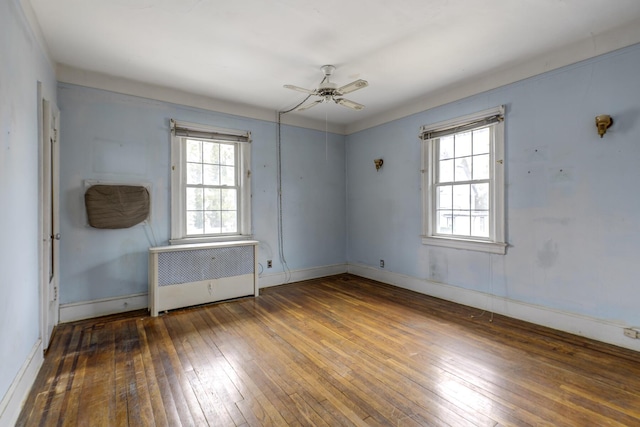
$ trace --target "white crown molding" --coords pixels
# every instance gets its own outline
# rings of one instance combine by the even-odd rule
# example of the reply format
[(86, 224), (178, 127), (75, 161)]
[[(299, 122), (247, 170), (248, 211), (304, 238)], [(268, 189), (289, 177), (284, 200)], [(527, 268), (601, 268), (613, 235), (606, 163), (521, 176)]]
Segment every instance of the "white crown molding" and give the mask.
[(473, 78), (431, 92), (397, 106), (388, 111), (347, 125), (344, 133), (348, 135), (405, 117), (519, 81), (608, 53), (640, 43), (640, 18), (628, 24), (600, 34), (595, 34), (590, 38), (565, 46), (554, 51), (537, 56), (517, 64), (512, 64)]
[(33, 346), (31, 351), (18, 372), (9, 388), (4, 396), (0, 401), (0, 427), (5, 427), (14, 426), (20, 414), (23, 405), (37, 377), (39, 371), (44, 361), (42, 340), (38, 339)]
[[(80, 69), (63, 64), (57, 64), (56, 71), (56, 76), (59, 82), (99, 89), (129, 95), (192, 107), (264, 121), (277, 122), (277, 111), (228, 101), (224, 101), (175, 89), (114, 76), (98, 72)], [(281, 118), (283, 124), (339, 134), (344, 135), (346, 126), (333, 124), (294, 115), (285, 115)]]
[(52, 70), (56, 69), (55, 63), (52, 58), (48, 45), (42, 31), (41, 27), (31, 4), (30, 0), (19, 0), (20, 7), (30, 29), (32, 34), (50, 65)]
[[(493, 89), (623, 48), (640, 43), (640, 18), (628, 24), (560, 48), (552, 52), (532, 58), (524, 62), (507, 66), (450, 86), (438, 89), (397, 106), (383, 113), (345, 125), (334, 124), (295, 115), (286, 115), (282, 117), (283, 124), (339, 134), (348, 135)], [(273, 110), (211, 98), (175, 89), (117, 77), (97, 72), (79, 69), (63, 64), (56, 64), (55, 68), (58, 81), (83, 86), (95, 88), (234, 115), (272, 122), (277, 122), (277, 113)], [(35, 14), (29, 0), (16, 0), (20, 5), (33, 34), (50, 63), (54, 64)]]
[(348, 264), (348, 273), (378, 281), (409, 290), (487, 311), (592, 339), (640, 352), (640, 340), (631, 339), (624, 336), (623, 329), (631, 326), (605, 320), (554, 309), (462, 288), (455, 286), (417, 278), (364, 265), (356, 264)]

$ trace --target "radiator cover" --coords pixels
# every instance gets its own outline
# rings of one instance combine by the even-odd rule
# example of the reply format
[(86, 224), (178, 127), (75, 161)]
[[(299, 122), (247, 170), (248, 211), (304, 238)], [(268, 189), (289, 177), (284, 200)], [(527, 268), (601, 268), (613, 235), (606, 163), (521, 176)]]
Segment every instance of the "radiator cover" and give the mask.
[(178, 308), (207, 303), (250, 295), (258, 296), (257, 279), (257, 241), (232, 242), (169, 246), (149, 248), (149, 310), (152, 316), (157, 316), (158, 312)]

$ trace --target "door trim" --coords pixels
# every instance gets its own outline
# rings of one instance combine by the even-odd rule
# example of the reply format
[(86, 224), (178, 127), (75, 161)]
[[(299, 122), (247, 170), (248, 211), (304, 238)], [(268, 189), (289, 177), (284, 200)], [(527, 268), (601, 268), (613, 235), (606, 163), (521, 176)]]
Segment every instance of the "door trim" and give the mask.
[[(41, 95), (41, 84), (38, 82), (39, 114), (38, 124), (39, 144), (39, 214), (39, 274), (40, 300), (40, 333), (44, 351), (48, 348), (53, 329), (59, 323), (59, 287), (58, 283), (59, 269), (59, 241), (53, 238), (59, 231), (59, 143), (58, 139), (59, 117), (59, 111), (56, 105)], [(52, 289), (50, 288), (50, 265), (54, 273)], [(53, 213), (49, 218), (50, 211), (47, 205), (51, 206)], [(52, 265), (50, 258), (52, 251), (54, 255)], [(52, 225), (49, 233), (49, 221)]]

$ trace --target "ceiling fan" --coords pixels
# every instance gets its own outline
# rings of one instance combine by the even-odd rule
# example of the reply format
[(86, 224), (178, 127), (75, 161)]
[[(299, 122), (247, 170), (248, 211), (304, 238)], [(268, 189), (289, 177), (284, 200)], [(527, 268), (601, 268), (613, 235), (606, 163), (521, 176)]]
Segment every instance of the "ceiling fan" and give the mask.
[(334, 83), (330, 81), (330, 77), (335, 69), (334, 65), (323, 65), (320, 70), (324, 73), (324, 78), (321, 82), (318, 88), (311, 90), (292, 85), (284, 85), (285, 88), (294, 90), (321, 98), (308, 104), (298, 107), (296, 111), (303, 111), (308, 109), (323, 102), (327, 102), (332, 101), (340, 105), (356, 110), (362, 110), (366, 106), (341, 97), (344, 95), (350, 93), (368, 86), (368, 82), (364, 80), (360, 79), (339, 87)]

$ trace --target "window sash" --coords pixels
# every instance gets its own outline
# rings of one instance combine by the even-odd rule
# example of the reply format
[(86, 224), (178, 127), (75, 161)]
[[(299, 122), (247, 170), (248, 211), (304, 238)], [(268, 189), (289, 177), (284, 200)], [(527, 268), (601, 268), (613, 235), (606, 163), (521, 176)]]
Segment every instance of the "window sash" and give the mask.
[[(203, 205), (203, 209), (189, 209), (185, 202), (184, 211), (183, 225), (185, 232), (185, 237), (210, 237), (228, 235), (236, 235), (240, 234), (240, 192), (240, 188), (236, 186), (216, 186), (194, 185), (186, 185), (184, 189), (184, 196), (186, 202), (188, 189), (192, 188), (201, 189), (211, 189), (216, 190), (220, 189), (229, 190), (234, 190), (236, 199), (235, 209), (226, 209), (222, 208), (218, 209), (206, 209)], [(230, 232), (198, 233), (189, 233), (187, 223), (188, 214), (195, 212), (201, 212), (205, 217), (207, 213), (220, 213), (221, 217), (226, 212), (235, 212), (235, 222), (236, 226), (235, 231)]]
[[(490, 167), (489, 174), (489, 178), (464, 180), (440, 181), (440, 167), (441, 163), (440, 154), (440, 141), (441, 137), (428, 139), (428, 143), (432, 146), (432, 155), (430, 163), (430, 169), (433, 169), (433, 176), (431, 184), (431, 198), (430, 209), (427, 214), (430, 218), (431, 224), (430, 231), (432, 236), (438, 236), (446, 238), (465, 239), (488, 241), (493, 241), (494, 229), (492, 220), (494, 215), (492, 183), (493, 175), (493, 152), (495, 132), (494, 126), (483, 124), (472, 128), (467, 127), (463, 130), (454, 134), (447, 134), (447, 136), (454, 135), (484, 128), (488, 128), (490, 132), (489, 137), (490, 141), (489, 160)], [(473, 209), (471, 201), (468, 208), (457, 208), (452, 204), (451, 209), (440, 209), (438, 205), (438, 198), (440, 187), (453, 186), (475, 185), (473, 184), (488, 184), (488, 205), (487, 209)], [(473, 228), (471, 224), (469, 227), (469, 234), (443, 233), (438, 232), (438, 226), (439, 212), (445, 210), (453, 212), (469, 212), (470, 224), (473, 216), (473, 212), (488, 211), (488, 236), (484, 236), (477, 234), (473, 234)], [(472, 155), (460, 157), (463, 158), (472, 158), (478, 155), (485, 155), (486, 153), (474, 155), (472, 150)], [(456, 161), (455, 153), (451, 160)]]
[[(226, 141), (203, 138), (202, 136), (211, 135), (200, 131), (201, 137), (196, 138), (193, 134), (186, 136), (180, 137), (180, 143), (183, 156), (182, 166), (184, 173), (183, 200), (185, 201), (182, 207), (184, 213), (183, 218), (183, 228), (185, 237), (214, 237), (226, 235), (234, 235), (239, 234), (240, 204), (239, 191), (240, 189), (238, 185), (239, 179), (238, 157), (239, 150), (236, 143), (230, 144)], [(213, 210), (206, 209), (206, 202), (203, 198), (203, 205), (202, 209), (188, 209), (188, 201), (187, 196), (189, 188), (214, 189), (236, 189), (236, 200), (234, 212), (236, 228), (234, 232), (194, 233), (189, 233), (188, 220), (190, 213), (197, 212), (201, 212), (203, 217), (203, 231), (206, 231), (206, 218), (207, 212), (219, 212), (221, 217), (223, 212), (229, 212), (230, 210), (219, 209)], [(187, 154), (187, 141), (194, 141), (205, 142), (228, 145), (232, 145), (234, 154), (234, 185), (230, 186), (226, 185), (188, 184), (187, 173), (189, 164), (196, 164), (203, 168), (211, 163), (206, 163), (201, 151), (201, 162), (188, 161)], [(224, 166), (219, 158), (219, 163), (210, 165)], [(202, 182), (204, 182), (204, 173), (202, 177)], [(223, 228), (221, 218), (221, 228)]]

